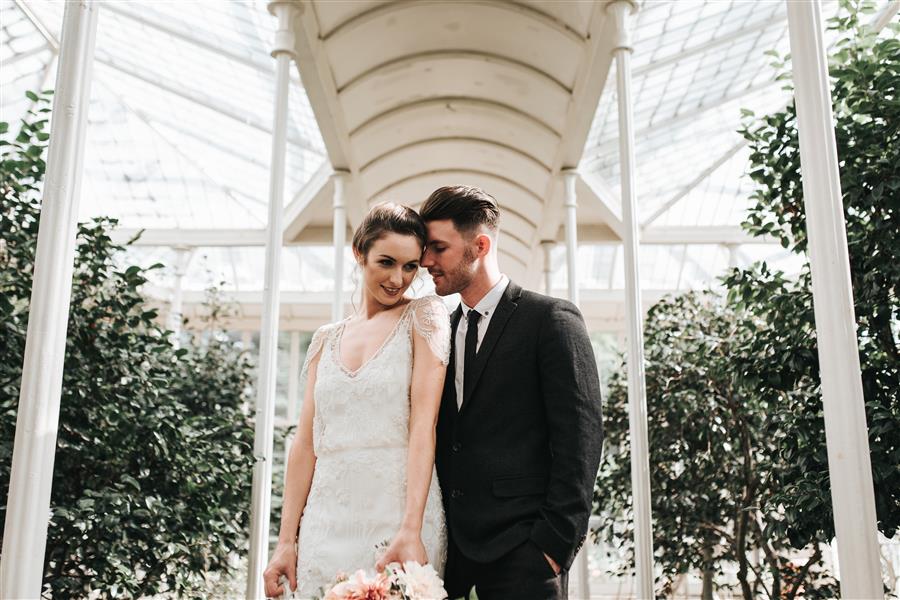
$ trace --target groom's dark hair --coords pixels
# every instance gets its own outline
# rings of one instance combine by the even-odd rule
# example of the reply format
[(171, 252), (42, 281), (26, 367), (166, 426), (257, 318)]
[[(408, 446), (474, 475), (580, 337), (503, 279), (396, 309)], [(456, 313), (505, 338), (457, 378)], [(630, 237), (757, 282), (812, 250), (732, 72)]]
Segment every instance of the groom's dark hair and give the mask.
[(420, 215), (425, 222), (450, 219), (453, 223), (456, 230), (466, 237), (472, 236), (480, 226), (484, 226), (491, 232), (492, 236), (497, 234), (500, 214), (497, 201), (489, 194), (480, 188), (472, 186), (459, 185), (441, 187), (434, 191), (425, 202), (420, 211)]

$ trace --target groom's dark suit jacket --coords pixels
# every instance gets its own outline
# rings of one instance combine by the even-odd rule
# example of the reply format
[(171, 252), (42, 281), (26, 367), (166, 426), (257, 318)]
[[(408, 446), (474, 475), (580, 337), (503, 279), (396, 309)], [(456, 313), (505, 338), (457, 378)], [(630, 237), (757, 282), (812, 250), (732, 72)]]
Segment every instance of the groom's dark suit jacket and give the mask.
[(473, 377), (476, 383), (458, 411), (454, 378), (455, 360), (463, 360), (463, 349), (455, 347), (455, 333), (462, 314), (459, 308), (452, 314), (453, 349), (445, 383), (437, 428), (436, 461), (451, 541), (470, 559), (480, 562), (492, 562), (529, 539), (567, 570), (585, 538), (592, 502), (592, 492), (601, 455), (602, 435), (601, 395), (595, 357), (581, 314), (571, 302), (526, 291), (510, 282), (490, 321), (471, 372), (464, 373), (466, 381)]

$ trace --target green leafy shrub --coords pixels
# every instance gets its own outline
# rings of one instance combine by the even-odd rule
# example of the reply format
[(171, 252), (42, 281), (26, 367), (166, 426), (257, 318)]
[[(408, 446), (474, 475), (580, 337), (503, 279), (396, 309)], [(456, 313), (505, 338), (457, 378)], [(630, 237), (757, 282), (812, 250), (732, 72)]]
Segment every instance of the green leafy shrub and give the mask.
[[(794, 568), (795, 551), (771, 524), (780, 511), (771, 501), (780, 482), (771, 476), (786, 468), (770, 430), (778, 428), (769, 417), (778, 398), (760, 392), (744, 368), (753, 337), (762, 323), (748, 311), (729, 306), (721, 296), (710, 292), (694, 292), (662, 300), (650, 309), (645, 328), (645, 357), (655, 562), (663, 570), (657, 592), (669, 597), (680, 574), (691, 572), (704, 575), (704, 598), (712, 598), (714, 584), (721, 584), (724, 564), (737, 565), (737, 584), (744, 598), (829, 598), (836, 592), (835, 581), (822, 568), (820, 547), (814, 544), (805, 550), (810, 559), (803, 568)], [(601, 517), (601, 536), (625, 558), (618, 573), (627, 574), (633, 563), (628, 396), (624, 365), (610, 377), (605, 414), (607, 445), (595, 490), (596, 513)]]
[[(837, 144), (865, 405), (879, 530), (891, 538), (900, 526), (900, 379), (900, 43), (898, 22), (888, 25), (889, 35), (878, 35), (860, 23), (861, 13), (854, 2), (845, 16), (835, 20), (831, 26), (850, 35), (838, 44), (830, 68)], [(755, 362), (748, 367), (748, 377), (754, 377), (761, 390), (780, 399), (772, 416), (780, 423), (779, 448), (785, 460), (785, 469), (777, 473), (781, 491), (776, 500), (785, 506), (785, 517), (779, 525), (795, 546), (802, 546), (817, 538), (834, 536), (816, 337), (809, 268), (805, 266), (796, 282), (758, 265), (750, 269), (732, 272), (726, 279), (732, 301), (750, 310), (764, 323), (753, 340)], [(794, 103), (785, 109), (748, 124), (742, 131), (751, 148), (750, 175), (758, 186), (744, 227), (754, 235), (771, 235), (794, 253), (806, 255), (807, 241)]]
[[(252, 463), (252, 429), (246, 407), (251, 375), (246, 357), (211, 324), (207, 341), (176, 350), (140, 291), (148, 271), (137, 266), (117, 267), (116, 256), (122, 249), (107, 234), (116, 221), (103, 218), (79, 225), (68, 329), (45, 569), (45, 595), (55, 597), (138, 597), (164, 592), (199, 596), (207, 574), (227, 569), (229, 556), (245, 551)], [(47, 94), (31, 96), (35, 104), (15, 140), (7, 140), (8, 124), (0, 124), (0, 204), (0, 490), (8, 488), (40, 208), (39, 188), (45, 169)], [(0, 507), (0, 524), (5, 519), (6, 503)]]
[[(829, 598), (837, 593), (836, 582), (821, 566), (821, 548), (834, 534), (810, 273), (808, 266), (794, 279), (761, 263), (726, 273), (727, 298), (693, 294), (660, 302), (648, 315), (645, 339), (655, 564), (663, 569), (658, 593), (668, 595), (677, 576), (690, 571), (704, 573), (704, 597), (712, 597), (712, 585), (727, 565), (737, 565), (737, 583), (744, 598)], [(888, 25), (888, 35), (878, 35), (860, 23), (866, 3), (843, 2), (844, 13), (830, 24), (845, 35), (835, 47), (830, 68), (838, 150), (878, 525), (883, 534), (891, 538), (900, 526), (900, 273), (900, 46), (897, 22)], [(743, 227), (752, 234), (772, 236), (793, 252), (805, 257), (807, 243), (795, 109), (793, 102), (784, 109), (759, 118), (752, 116), (741, 132), (750, 146), (750, 175), (758, 186)], [(611, 379), (606, 411), (608, 447), (595, 492), (596, 511), (604, 521), (600, 534), (621, 549), (628, 568), (633, 561), (626, 379), (624, 365)]]

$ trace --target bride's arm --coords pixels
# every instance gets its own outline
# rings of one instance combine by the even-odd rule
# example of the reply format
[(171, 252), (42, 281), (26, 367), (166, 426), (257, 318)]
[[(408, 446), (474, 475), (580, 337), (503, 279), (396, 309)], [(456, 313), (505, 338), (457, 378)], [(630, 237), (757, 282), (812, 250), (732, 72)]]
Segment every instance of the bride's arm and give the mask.
[(280, 529), (278, 542), (264, 575), (267, 598), (283, 594), (282, 586), (277, 582), (283, 574), (287, 577), (292, 590), (296, 590), (296, 542), (300, 519), (306, 503), (311, 486), (316, 460), (313, 445), (313, 421), (315, 408), (313, 396), (320, 353), (307, 364), (308, 376), (297, 429), (291, 445), (287, 462)]
[(315, 407), (313, 395), (316, 379), (316, 374), (319, 358), (318, 356), (309, 363), (309, 373), (303, 402), (300, 413), (297, 431), (292, 442), (288, 458), (282, 507), (281, 527), (279, 533), (279, 543), (295, 543), (300, 520), (311, 486), (316, 459), (313, 446), (313, 422)]
[[(436, 434), (436, 427), (446, 371), (445, 356), (437, 356), (433, 334), (447, 336), (447, 331), (424, 331), (430, 340), (423, 336), (423, 331), (418, 327), (413, 327), (413, 364), (410, 393), (409, 445), (407, 463), (407, 494), (403, 522), (388, 549), (376, 566), (379, 571), (390, 562), (403, 562), (411, 560), (424, 564), (428, 559), (421, 538), (424, 513), (434, 467)], [(449, 318), (444, 308), (437, 318), (447, 319), (449, 328)]]

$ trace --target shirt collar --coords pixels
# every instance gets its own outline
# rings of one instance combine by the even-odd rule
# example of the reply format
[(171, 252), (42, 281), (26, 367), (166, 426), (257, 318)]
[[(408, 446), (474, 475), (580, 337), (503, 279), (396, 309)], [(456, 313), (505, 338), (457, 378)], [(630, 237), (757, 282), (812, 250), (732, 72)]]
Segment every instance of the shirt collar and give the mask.
[[(501, 278), (481, 300), (477, 304), (474, 309), (483, 316), (488, 316), (494, 312), (502, 297), (509, 283), (509, 279), (505, 274), (501, 274)], [(460, 300), (463, 314), (466, 315), (471, 308), (466, 305), (464, 301)]]

